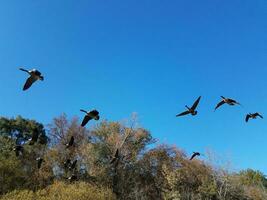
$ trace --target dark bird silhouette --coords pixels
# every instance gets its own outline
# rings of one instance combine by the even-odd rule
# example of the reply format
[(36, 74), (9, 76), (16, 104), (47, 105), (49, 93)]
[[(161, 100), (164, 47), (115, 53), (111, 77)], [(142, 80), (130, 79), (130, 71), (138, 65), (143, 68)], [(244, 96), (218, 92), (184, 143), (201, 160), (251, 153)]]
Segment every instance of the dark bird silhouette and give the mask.
[(37, 165), (38, 169), (40, 169), (42, 164), (44, 161), (44, 159), (39, 157), (35, 160), (37, 161)]
[(74, 174), (71, 175), (71, 176), (67, 178), (69, 181), (75, 181), (79, 178)]
[(255, 113), (250, 113), (246, 115), (246, 117), (245, 121), (248, 122), (250, 118), (253, 119), (257, 119), (255, 118), (259, 117), (263, 119), (263, 116), (257, 112)]
[(74, 145), (74, 136), (72, 136), (70, 140), (66, 145), (66, 148), (68, 148)]
[(14, 150), (17, 157), (18, 157), (18, 156), (23, 154), (24, 150), (23, 146), (19, 145), (17, 145), (13, 148), (13, 152)]
[(76, 169), (75, 168), (77, 164), (77, 160), (76, 160), (74, 161), (73, 161), (69, 167), (69, 171), (70, 170)]
[(190, 159), (191, 160), (193, 160), (196, 156), (200, 156), (200, 153), (198, 152), (193, 152), (193, 154)]
[(238, 105), (242, 105), (240, 103), (235, 100), (228, 98), (224, 98), (226, 97), (221, 96), (222, 100), (223, 101), (219, 102), (215, 108), (215, 111), (221, 106), (226, 103), (227, 104), (231, 106)]
[(24, 69), (22, 68), (18, 68), (22, 71), (26, 72), (30, 75), (28, 79), (27, 79), (25, 84), (23, 88), (23, 92), (24, 91), (28, 89), (32, 86), (32, 84), (38, 80), (39, 80), (43, 81), (44, 79), (44, 78), (39, 71), (35, 69), (29, 70)]
[(95, 119), (93, 120), (98, 120), (100, 119), (99, 112), (97, 110), (93, 110), (88, 112), (82, 109), (80, 109), (80, 111), (86, 113), (86, 114), (82, 122), (81, 126), (84, 127), (90, 120)]
[(70, 164), (71, 166), (71, 161), (72, 160), (68, 159), (64, 162), (64, 166), (65, 168), (69, 168)]
[(198, 111), (197, 113), (196, 109), (200, 101), (201, 97), (202, 96), (198, 97), (198, 99), (196, 100), (191, 108), (190, 109), (187, 105), (185, 106), (188, 110), (177, 115), (175, 116), (177, 117), (186, 115), (190, 114), (194, 116), (195, 115), (197, 115)]
[(119, 155), (119, 149), (116, 149), (116, 151), (110, 162), (110, 164), (116, 163), (114, 162), (118, 160), (119, 160), (120, 156)]
[(30, 145), (32, 145), (37, 142), (39, 135), (39, 133), (37, 129), (38, 128), (34, 129), (33, 133), (32, 134), (32, 138), (28, 141), (30, 141), (29, 144)]

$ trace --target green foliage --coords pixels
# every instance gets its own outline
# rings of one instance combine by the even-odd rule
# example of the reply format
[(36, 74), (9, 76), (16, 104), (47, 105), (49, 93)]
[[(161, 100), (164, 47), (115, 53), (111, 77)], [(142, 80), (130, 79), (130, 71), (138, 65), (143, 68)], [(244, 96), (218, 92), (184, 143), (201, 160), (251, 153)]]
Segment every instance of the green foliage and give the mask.
[(72, 184), (68, 184), (61, 182), (55, 182), (55, 183), (45, 189), (39, 190), (35, 192), (28, 190), (22, 190), (20, 191), (16, 190), (10, 193), (3, 196), (0, 200), (33, 200), (31, 199), (38, 200), (92, 200), (112, 200), (114, 199), (112, 193), (108, 188), (104, 188), (93, 186), (87, 183), (81, 182)]
[(267, 180), (264, 175), (264, 174), (259, 171), (255, 171), (251, 169), (246, 169), (248, 170), (244, 170), (239, 173), (240, 180), (242, 184), (249, 186), (262, 186), (266, 188), (267, 188)]
[(48, 137), (47, 139), (44, 128), (42, 124), (32, 120), (25, 119), (20, 116), (16, 117), (18, 118), (13, 119), (3, 118), (5, 117), (0, 118), (0, 135), (3, 136), (11, 138), (15, 140), (17, 144), (22, 144), (28, 141), (32, 136), (33, 132), (37, 130), (39, 134), (39, 142), (45, 145), (48, 141)]
[[(15, 119), (0, 118), (0, 183), (0, 194), (2, 194), (15, 189), (29, 188), (34, 189), (39, 185), (34, 183), (36, 178), (37, 168), (37, 164), (35, 159), (43, 154), (46, 148), (45, 144), (47, 143), (48, 139), (46, 136), (43, 125), (33, 120), (29, 120), (21, 118), (20, 116)], [(38, 142), (34, 145), (29, 145), (28, 141), (32, 136), (33, 132), (38, 130), (39, 138)], [(14, 150), (15, 145), (23, 145), (24, 149), (23, 154), (17, 157), (16, 158)]]

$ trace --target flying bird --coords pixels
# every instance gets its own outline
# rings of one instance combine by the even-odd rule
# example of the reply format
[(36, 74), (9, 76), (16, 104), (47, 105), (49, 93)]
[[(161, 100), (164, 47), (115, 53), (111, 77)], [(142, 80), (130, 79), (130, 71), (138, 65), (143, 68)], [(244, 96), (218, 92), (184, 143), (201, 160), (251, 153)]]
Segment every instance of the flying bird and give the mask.
[(186, 115), (190, 114), (194, 116), (195, 115), (197, 115), (198, 111), (197, 113), (196, 109), (200, 101), (201, 97), (200, 95), (197, 100), (196, 100), (191, 108), (190, 109), (187, 105), (185, 106), (188, 110), (177, 115), (175, 116), (177, 117)]
[(90, 120), (95, 119), (93, 120), (98, 120), (100, 119), (99, 112), (97, 110), (93, 110), (88, 112), (82, 109), (79, 111), (86, 113), (86, 114), (82, 122), (81, 126), (84, 127)]
[(44, 161), (44, 159), (39, 157), (35, 160), (37, 161), (37, 165), (38, 169), (40, 169), (42, 164)]
[(37, 129), (38, 128), (34, 129), (33, 133), (32, 134), (32, 138), (28, 141), (30, 141), (29, 144), (30, 145), (32, 145), (37, 142), (39, 135), (39, 133)]
[(66, 148), (68, 148), (74, 145), (74, 136), (72, 136), (70, 140), (66, 145), (65, 143)]
[(219, 102), (215, 108), (215, 111), (221, 106), (226, 103), (227, 104), (231, 106), (238, 105), (242, 105), (240, 103), (235, 100), (228, 98), (224, 98), (226, 97), (221, 96), (222, 100), (223, 101)]
[(196, 156), (200, 156), (200, 153), (198, 152), (193, 152), (193, 154), (190, 159), (191, 160), (193, 160)]
[(116, 151), (113, 157), (112, 156), (112, 161), (111, 159), (110, 164), (116, 163), (114, 162), (118, 160), (119, 160), (119, 149), (116, 149)]
[(245, 121), (248, 122), (250, 118), (253, 119), (257, 119), (255, 118), (259, 117), (263, 119), (263, 116), (257, 112), (255, 113), (250, 113), (246, 115), (246, 117)]
[(28, 79), (27, 79), (25, 84), (23, 88), (23, 92), (24, 91), (28, 89), (32, 86), (32, 84), (38, 80), (39, 80), (43, 81), (44, 79), (44, 78), (41, 73), (42, 72), (40, 72), (37, 70), (36, 69), (28, 70), (22, 68), (18, 68), (22, 71), (26, 72), (30, 75)]
[(77, 164), (77, 160), (75, 160), (75, 162), (74, 160), (70, 166), (69, 165), (69, 170), (71, 170), (75, 169), (75, 168)]
[(71, 175), (71, 176), (67, 178), (69, 181), (74, 181), (78, 179), (78, 177), (74, 174)]
[(13, 152), (14, 150), (17, 157), (18, 157), (18, 156), (23, 154), (24, 149), (23, 146), (19, 145), (17, 145), (13, 148)]

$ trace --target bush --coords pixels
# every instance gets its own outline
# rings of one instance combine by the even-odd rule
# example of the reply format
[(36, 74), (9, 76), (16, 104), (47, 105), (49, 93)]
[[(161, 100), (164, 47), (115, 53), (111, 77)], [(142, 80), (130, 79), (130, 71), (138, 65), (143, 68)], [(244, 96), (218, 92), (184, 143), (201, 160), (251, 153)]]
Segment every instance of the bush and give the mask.
[(108, 189), (90, 185), (90, 184), (83, 182), (79, 182), (72, 184), (68, 184), (61, 182), (55, 182), (55, 183), (48, 187), (44, 189), (33, 192), (29, 190), (22, 190), (20, 191), (16, 190), (3, 196), (0, 200), (75, 200), (110, 200), (115, 199), (112, 194), (112, 192)]

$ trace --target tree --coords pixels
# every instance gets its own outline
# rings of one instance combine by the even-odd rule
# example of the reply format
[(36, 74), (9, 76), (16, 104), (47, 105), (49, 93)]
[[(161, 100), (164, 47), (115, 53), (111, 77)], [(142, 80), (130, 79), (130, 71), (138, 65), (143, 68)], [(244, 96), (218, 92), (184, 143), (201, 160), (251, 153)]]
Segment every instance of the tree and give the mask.
[[(36, 158), (44, 154), (46, 148), (46, 144), (48, 140), (43, 125), (33, 120), (29, 120), (18, 116), (16, 119), (0, 118), (0, 180), (0, 195), (14, 189), (23, 188), (33, 188), (37, 186), (34, 182), (36, 177), (34, 176), (37, 172), (36, 162)], [(22, 155), (16, 156), (13, 150), (16, 145), (22, 145), (24, 150)], [(29, 145), (29, 139), (32, 138), (32, 135), (37, 133), (39, 138), (37, 143), (33, 145)]]

